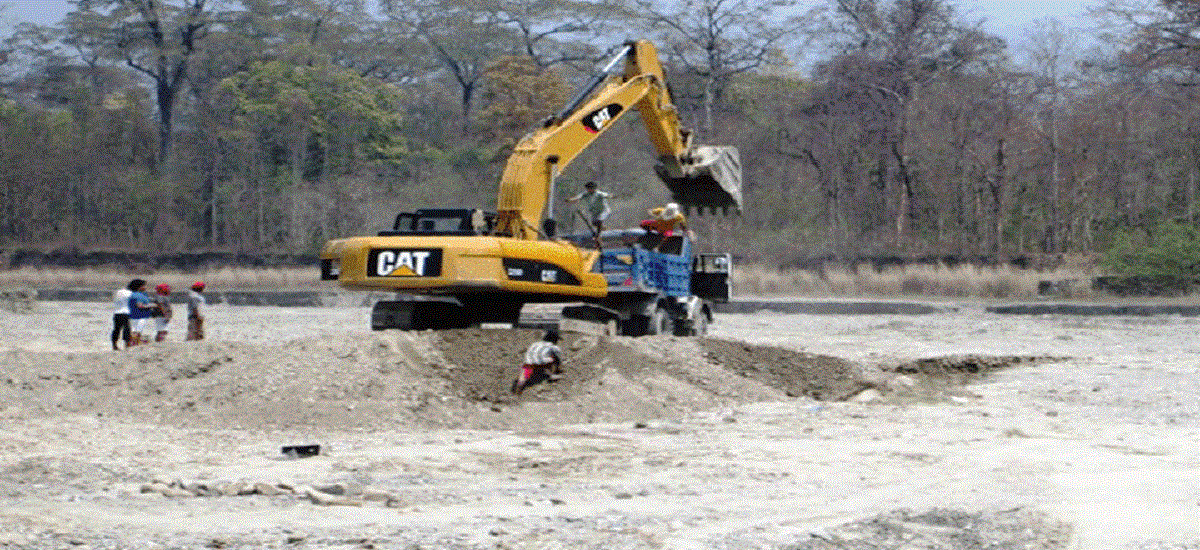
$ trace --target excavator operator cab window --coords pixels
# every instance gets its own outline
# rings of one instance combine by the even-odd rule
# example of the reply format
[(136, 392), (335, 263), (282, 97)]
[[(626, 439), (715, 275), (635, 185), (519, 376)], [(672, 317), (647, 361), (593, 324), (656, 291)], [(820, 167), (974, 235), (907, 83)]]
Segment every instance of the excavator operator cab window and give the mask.
[(477, 209), (420, 209), (414, 212), (402, 212), (396, 215), (392, 230), (379, 231), (379, 236), (465, 236), (487, 234), (494, 224), (495, 214)]

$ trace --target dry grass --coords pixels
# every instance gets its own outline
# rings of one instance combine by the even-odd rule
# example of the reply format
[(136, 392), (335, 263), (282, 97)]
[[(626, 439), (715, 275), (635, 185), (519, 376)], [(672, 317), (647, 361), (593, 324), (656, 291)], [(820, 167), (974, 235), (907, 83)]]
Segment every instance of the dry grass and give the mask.
[(332, 290), (333, 285), (319, 281), (319, 271), (316, 267), (306, 268), (221, 268), (199, 273), (186, 273), (167, 271), (140, 273), (108, 269), (26, 268), (0, 271), (0, 288), (30, 287), (35, 288), (120, 288), (134, 278), (146, 279), (152, 288), (159, 283), (166, 283), (176, 290), (185, 290), (196, 280), (204, 281), (209, 291), (234, 290)]
[(803, 270), (780, 270), (750, 265), (736, 268), (734, 278), (734, 289), (740, 295), (783, 296), (917, 296), (995, 298), (1030, 298), (1038, 296), (1038, 286), (1041, 281), (1075, 280), (1069, 287), (1069, 297), (1092, 297), (1088, 282), (1095, 273), (1082, 270), (1066, 269), (1049, 272), (1021, 269), (1011, 266), (984, 267), (965, 265), (950, 267), (943, 265), (914, 265), (889, 267), (877, 271), (867, 264), (852, 268), (827, 270), (822, 273)]
[[(955, 267), (920, 265), (892, 267), (877, 271), (866, 265), (851, 269), (829, 270), (822, 273), (800, 270), (784, 271), (752, 265), (735, 268), (734, 290), (740, 296), (921, 296), (999, 298), (1027, 298), (1038, 296), (1038, 282), (1045, 280), (1078, 279), (1071, 289), (1074, 297), (1088, 297), (1091, 291), (1086, 283), (1095, 273), (1070, 269), (1047, 272), (1024, 270), (1009, 266), (990, 267), (962, 266)], [(195, 280), (205, 280), (209, 290), (329, 290), (337, 287), (331, 283), (319, 281), (318, 269), (313, 268), (222, 268), (200, 273), (161, 272), (141, 273), (102, 269), (24, 268), (0, 272), (0, 288), (119, 288), (135, 277), (146, 279), (152, 286), (164, 282), (179, 290), (185, 289)]]

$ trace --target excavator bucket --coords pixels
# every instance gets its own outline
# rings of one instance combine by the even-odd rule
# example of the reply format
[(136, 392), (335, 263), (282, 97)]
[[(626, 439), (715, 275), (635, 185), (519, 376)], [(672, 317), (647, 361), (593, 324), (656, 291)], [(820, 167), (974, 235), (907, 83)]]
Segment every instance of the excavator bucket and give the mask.
[(707, 210), (714, 213), (718, 211), (727, 214), (730, 210), (740, 213), (742, 200), (742, 172), (738, 150), (734, 147), (700, 145), (692, 148), (682, 160), (672, 157), (664, 157), (656, 167), (657, 174), (671, 192), (674, 200), (689, 211), (694, 210), (702, 214)]

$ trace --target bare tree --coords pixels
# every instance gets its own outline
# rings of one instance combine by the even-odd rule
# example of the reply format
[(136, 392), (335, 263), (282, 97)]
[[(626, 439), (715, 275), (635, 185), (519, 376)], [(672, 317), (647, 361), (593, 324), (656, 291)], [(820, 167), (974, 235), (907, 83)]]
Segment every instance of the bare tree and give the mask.
[(1115, 61), (1104, 68), (1107, 76), (1118, 81), (1117, 85), (1110, 84), (1108, 88), (1128, 91), (1121, 96), (1154, 97), (1167, 105), (1172, 119), (1183, 121), (1174, 138), (1176, 143), (1187, 144), (1184, 148), (1187, 168), (1178, 184), (1182, 191), (1184, 205), (1181, 213), (1191, 219), (1195, 217), (1197, 188), (1200, 171), (1200, 139), (1194, 131), (1200, 127), (1200, 110), (1195, 106), (1200, 85), (1200, 3), (1195, 0), (1157, 0), (1153, 2), (1126, 0), (1107, 0), (1095, 14), (1108, 22), (1119, 51)]
[(453, 80), (459, 89), (459, 101), (462, 117), (462, 134), (466, 135), (476, 93), (489, 63), (501, 55), (512, 51), (512, 44), (499, 16), (488, 3), (472, 1), (466, 2), (442, 0), (385, 0), (380, 3), (392, 21), (424, 42), (438, 64)]
[(1193, 79), (1200, 75), (1200, 3), (1195, 0), (1157, 0), (1151, 4), (1145, 0), (1107, 0), (1100, 7), (1094, 10), (1094, 15), (1108, 22), (1108, 26), (1115, 34), (1113, 38), (1131, 43), (1132, 47), (1127, 53), (1127, 61), (1159, 68), (1173, 68), (1176, 76)]
[(500, 21), (514, 32), (519, 52), (532, 60), (540, 67), (551, 67), (564, 64), (571, 65), (585, 72), (591, 71), (595, 63), (602, 55), (592, 45), (616, 29), (622, 18), (622, 9), (619, 0), (580, 1), (574, 0), (496, 0)]
[(931, 81), (966, 70), (1002, 49), (1002, 41), (962, 22), (955, 17), (953, 8), (942, 0), (895, 0), (885, 6), (874, 0), (837, 0), (831, 24), (840, 37), (841, 54), (819, 68), (833, 94), (858, 104), (867, 138), (875, 145), (873, 170), (878, 192), (895, 198), (882, 209), (894, 216), (893, 240), (902, 250), (906, 245), (914, 208), (915, 179), (909, 148), (909, 126), (914, 101)]
[(75, 0), (76, 10), (68, 17), (79, 24), (70, 27), (73, 40), (102, 45), (108, 57), (120, 61), (153, 81), (158, 114), (159, 142), (159, 163), (165, 160), (171, 151), (176, 103), (183, 90), (194, 58), (220, 16), (213, 8), (220, 0)]
[(1046, 230), (1042, 251), (1049, 253), (1061, 252), (1063, 248), (1063, 206), (1062, 201), (1064, 161), (1060, 133), (1061, 129), (1060, 116), (1070, 98), (1072, 84), (1078, 82), (1078, 76), (1075, 72), (1078, 50), (1078, 40), (1057, 18), (1036, 19), (1033, 27), (1026, 35), (1024, 49), (1033, 72), (1038, 90), (1034, 98), (1039, 103), (1036, 115), (1037, 126), (1046, 143), (1049, 167), (1043, 182), (1047, 209)]
[(785, 50), (807, 42), (806, 27), (813, 23), (817, 9), (801, 10), (795, 0), (764, 2), (756, 0), (702, 0), (695, 2), (674, 3), (657, 0), (639, 0), (640, 15), (648, 24), (651, 31), (659, 33), (660, 47), (668, 54), (670, 59), (701, 80), (701, 99), (703, 115), (702, 134), (713, 134), (713, 109), (734, 77), (781, 60)]
[(594, 53), (590, 47), (577, 44), (606, 30), (604, 15), (613, 15), (604, 2), (595, 3), (549, 0), (534, 2), (506, 0), (381, 0), (381, 6), (394, 24), (404, 32), (419, 39), (439, 66), (450, 76), (458, 87), (464, 136), (473, 113), (477, 93), (491, 63), (505, 55), (526, 55), (542, 67), (591, 59)]

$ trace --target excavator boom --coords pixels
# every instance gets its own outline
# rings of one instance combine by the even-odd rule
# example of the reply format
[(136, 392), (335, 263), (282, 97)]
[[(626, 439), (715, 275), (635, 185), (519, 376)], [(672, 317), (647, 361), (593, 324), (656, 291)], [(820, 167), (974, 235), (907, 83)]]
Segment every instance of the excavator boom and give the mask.
[[(741, 166), (736, 148), (692, 144), (692, 134), (682, 126), (666, 85), (663, 70), (653, 45), (643, 40), (628, 43), (603, 69), (592, 78), (560, 113), (521, 140), (510, 157), (501, 180), (497, 209), (499, 234), (529, 239), (539, 239), (537, 229), (550, 202), (555, 177), (581, 152), (632, 108), (638, 110), (660, 159), (655, 171), (671, 192), (675, 202), (688, 209), (729, 212), (741, 210)], [(624, 59), (624, 72), (616, 75), (616, 66)]]

